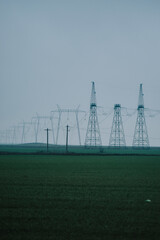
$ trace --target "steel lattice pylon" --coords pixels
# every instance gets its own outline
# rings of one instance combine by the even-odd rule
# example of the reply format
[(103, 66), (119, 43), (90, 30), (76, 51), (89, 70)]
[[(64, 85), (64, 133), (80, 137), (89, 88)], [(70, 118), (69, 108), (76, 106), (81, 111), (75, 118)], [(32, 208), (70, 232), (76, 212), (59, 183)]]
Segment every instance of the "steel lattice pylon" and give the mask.
[(99, 125), (98, 120), (97, 112), (96, 95), (95, 88), (95, 84), (93, 81), (92, 83), (91, 99), (90, 106), (90, 112), (88, 124), (86, 135), (85, 142), (85, 146), (101, 146), (102, 144), (100, 133)]
[(114, 113), (112, 126), (111, 131), (109, 143), (109, 146), (118, 146), (118, 147), (122, 146), (126, 146), (124, 131), (123, 126), (121, 114), (121, 105), (119, 104), (115, 104), (114, 107)]
[(136, 124), (134, 133), (133, 142), (133, 146), (136, 147), (149, 147), (149, 140), (148, 136), (146, 123), (145, 119), (144, 110), (144, 102), (143, 97), (142, 84), (140, 84), (139, 97), (138, 105), (137, 112), (138, 110)]

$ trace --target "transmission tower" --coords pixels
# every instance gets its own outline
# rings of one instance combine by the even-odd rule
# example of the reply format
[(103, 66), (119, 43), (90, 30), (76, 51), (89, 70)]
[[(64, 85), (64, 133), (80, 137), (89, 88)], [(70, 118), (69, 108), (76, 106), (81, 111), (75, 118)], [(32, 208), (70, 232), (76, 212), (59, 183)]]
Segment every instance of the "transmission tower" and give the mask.
[(101, 139), (99, 126), (97, 112), (96, 95), (95, 88), (95, 84), (96, 83), (92, 82), (91, 98), (90, 105), (90, 112), (88, 124), (86, 135), (85, 141), (85, 145), (88, 146), (101, 146), (102, 144)]
[(80, 132), (79, 121), (78, 114), (81, 113), (85, 113), (85, 111), (81, 110), (79, 110), (79, 106), (75, 109), (61, 109), (58, 104), (57, 107), (59, 109), (51, 111), (52, 113), (53, 114), (58, 113), (59, 117), (58, 115), (58, 124), (57, 129), (56, 140), (55, 142), (57, 146), (58, 143), (59, 133), (61, 121), (62, 113), (67, 113), (67, 114), (71, 113), (75, 114), (76, 120), (77, 129), (78, 133), (79, 143), (81, 146), (81, 139)]
[(140, 84), (139, 96), (137, 112), (137, 117), (135, 129), (134, 133), (133, 142), (133, 146), (136, 147), (149, 147), (149, 140), (148, 136), (146, 123), (145, 119), (144, 110), (144, 102), (143, 95), (142, 84)]
[(19, 130), (19, 126), (18, 125), (16, 126), (12, 126), (12, 144), (16, 144), (20, 141), (18, 141)]
[(22, 127), (22, 131), (21, 142), (22, 144), (26, 142), (26, 136), (27, 132), (30, 127), (31, 125), (32, 127), (32, 122), (27, 122), (23, 121), (23, 122), (19, 124), (19, 127)]
[(42, 120), (49, 120), (50, 122), (52, 133), (53, 140), (53, 144), (55, 144), (55, 138), (53, 124), (53, 116), (41, 116), (37, 114), (36, 115), (35, 117), (32, 117), (32, 120), (34, 124), (35, 141), (36, 144), (38, 141), (38, 134), (40, 129), (39, 128), (41, 119)]
[(123, 126), (121, 114), (121, 105), (119, 104), (115, 104), (114, 107), (114, 113), (112, 126), (111, 131), (109, 143), (109, 146), (116, 146), (118, 147), (122, 146), (126, 146), (124, 131)]

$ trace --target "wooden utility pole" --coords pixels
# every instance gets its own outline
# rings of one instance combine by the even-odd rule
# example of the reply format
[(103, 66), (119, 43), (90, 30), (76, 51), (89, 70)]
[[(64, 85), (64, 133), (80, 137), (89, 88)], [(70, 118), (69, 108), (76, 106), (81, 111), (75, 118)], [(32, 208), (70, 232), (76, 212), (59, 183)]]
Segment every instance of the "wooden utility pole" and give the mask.
[(66, 129), (66, 152), (68, 152), (68, 138), (69, 126), (67, 124)]
[(52, 129), (47, 129), (49, 128), (43, 130), (47, 131), (47, 151), (48, 153), (48, 149), (49, 137), (49, 131)]

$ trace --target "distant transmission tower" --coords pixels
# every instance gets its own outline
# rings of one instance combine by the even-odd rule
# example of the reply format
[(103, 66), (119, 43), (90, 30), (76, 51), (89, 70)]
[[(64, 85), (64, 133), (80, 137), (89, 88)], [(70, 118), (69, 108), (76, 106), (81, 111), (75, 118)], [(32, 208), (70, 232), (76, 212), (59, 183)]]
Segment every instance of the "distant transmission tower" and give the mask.
[(99, 126), (98, 122), (97, 109), (96, 99), (95, 84), (93, 81), (92, 83), (91, 99), (90, 104), (90, 112), (88, 124), (86, 135), (85, 141), (85, 145), (88, 146), (101, 146), (102, 144), (101, 139)]
[(145, 119), (144, 110), (144, 102), (143, 95), (142, 84), (140, 84), (139, 96), (138, 105), (137, 112), (138, 110), (136, 124), (135, 129), (133, 141), (133, 146), (136, 147), (149, 147), (149, 140), (148, 136), (146, 123)]
[(118, 146), (118, 147), (122, 146), (126, 146), (124, 131), (123, 126), (121, 114), (121, 105), (119, 104), (115, 104), (114, 107), (114, 113), (112, 127), (110, 136), (109, 145), (110, 146)]
[(58, 143), (59, 133), (61, 121), (62, 113), (69, 113), (67, 114), (71, 113), (75, 114), (76, 119), (76, 123), (78, 132), (79, 143), (81, 146), (81, 139), (80, 132), (79, 121), (78, 114), (81, 113), (85, 113), (85, 111), (81, 110), (79, 110), (79, 106), (75, 109), (62, 109), (58, 106), (60, 105), (57, 105), (58, 110), (53, 110), (52, 112), (51, 110), (52, 114), (57, 113), (59, 114), (58, 121), (57, 132), (55, 144), (57, 145)]

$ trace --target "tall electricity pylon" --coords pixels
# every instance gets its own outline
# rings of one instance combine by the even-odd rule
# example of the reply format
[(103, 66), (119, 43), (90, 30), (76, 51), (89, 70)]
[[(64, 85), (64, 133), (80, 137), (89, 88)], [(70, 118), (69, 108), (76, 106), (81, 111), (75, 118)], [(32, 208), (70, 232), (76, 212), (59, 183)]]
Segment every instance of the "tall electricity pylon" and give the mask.
[(144, 110), (144, 102), (143, 95), (142, 84), (140, 84), (139, 96), (137, 112), (137, 117), (135, 129), (134, 133), (133, 142), (133, 146), (136, 147), (149, 147), (149, 140), (148, 136), (146, 123), (145, 119)]
[(122, 146), (126, 146), (124, 131), (123, 126), (121, 114), (121, 105), (119, 104), (115, 104), (114, 107), (114, 113), (112, 126), (111, 131), (109, 143), (109, 146), (116, 146), (118, 147)]
[(95, 88), (95, 84), (93, 81), (92, 83), (91, 99), (90, 104), (90, 112), (88, 124), (86, 135), (85, 142), (85, 146), (101, 146), (102, 144), (100, 133), (99, 125), (98, 120), (97, 112), (96, 95)]

